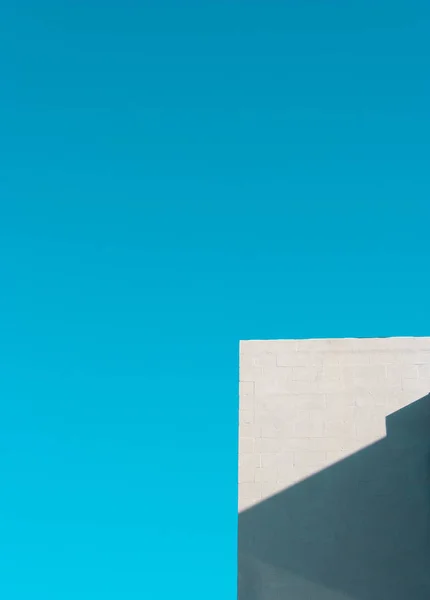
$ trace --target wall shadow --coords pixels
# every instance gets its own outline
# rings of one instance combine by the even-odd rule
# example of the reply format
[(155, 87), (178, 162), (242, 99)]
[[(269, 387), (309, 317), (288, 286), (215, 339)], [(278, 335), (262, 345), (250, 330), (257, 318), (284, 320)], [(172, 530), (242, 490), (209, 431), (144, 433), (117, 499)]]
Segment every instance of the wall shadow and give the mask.
[(428, 600), (430, 596), (430, 394), (387, 417), (387, 437), (239, 514), (239, 571), (238, 600)]

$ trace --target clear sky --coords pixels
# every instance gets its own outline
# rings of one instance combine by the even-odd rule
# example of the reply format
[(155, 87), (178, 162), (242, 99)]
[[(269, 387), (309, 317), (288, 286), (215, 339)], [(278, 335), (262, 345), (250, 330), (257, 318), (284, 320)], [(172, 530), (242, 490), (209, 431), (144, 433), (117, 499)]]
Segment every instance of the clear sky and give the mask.
[(238, 342), (240, 338), (429, 335), (429, 275), (430, 5), (428, 1), (245, 1), (17, 0), (2, 3), (0, 28), (0, 596), (8, 600), (142, 599), (234, 600), (236, 572), (236, 455)]

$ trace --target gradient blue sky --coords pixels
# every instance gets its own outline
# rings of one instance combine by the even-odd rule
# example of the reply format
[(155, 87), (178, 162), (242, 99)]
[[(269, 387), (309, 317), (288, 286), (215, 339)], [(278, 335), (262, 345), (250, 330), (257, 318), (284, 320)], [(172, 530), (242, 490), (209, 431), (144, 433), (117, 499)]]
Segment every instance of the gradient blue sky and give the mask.
[(216, 1), (28, 1), (2, 2), (0, 25), (0, 279), (0, 595), (8, 600), (141, 599), (234, 600), (236, 592), (236, 454), (238, 342), (240, 338), (429, 335), (429, 274), (430, 4), (426, 1)]

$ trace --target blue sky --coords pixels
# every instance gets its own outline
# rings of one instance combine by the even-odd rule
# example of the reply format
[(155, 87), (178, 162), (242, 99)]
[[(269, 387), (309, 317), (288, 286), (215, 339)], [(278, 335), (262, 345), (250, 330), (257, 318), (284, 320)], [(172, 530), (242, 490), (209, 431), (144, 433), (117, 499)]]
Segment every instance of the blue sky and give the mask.
[(428, 2), (238, 2), (134, 2), (18, 1), (2, 5), (0, 24), (0, 270), (2, 289), (0, 296), (0, 594), (9, 600), (36, 599), (152, 598), (235, 599), (236, 455), (238, 340), (242, 338), (345, 336), (429, 335), (429, 179), (430, 99), (429, 58), (430, 10)]

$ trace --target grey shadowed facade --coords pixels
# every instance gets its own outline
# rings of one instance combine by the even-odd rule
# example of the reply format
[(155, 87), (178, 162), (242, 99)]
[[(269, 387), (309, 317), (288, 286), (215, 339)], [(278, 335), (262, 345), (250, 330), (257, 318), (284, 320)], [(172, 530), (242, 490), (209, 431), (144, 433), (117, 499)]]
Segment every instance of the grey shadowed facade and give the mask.
[(430, 598), (430, 395), (430, 338), (405, 338), (245, 341), (240, 346), (239, 492), (239, 600), (422, 600)]

